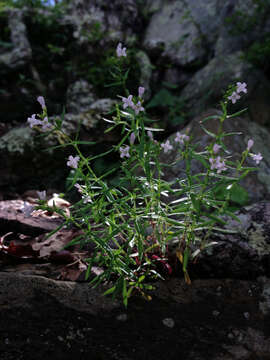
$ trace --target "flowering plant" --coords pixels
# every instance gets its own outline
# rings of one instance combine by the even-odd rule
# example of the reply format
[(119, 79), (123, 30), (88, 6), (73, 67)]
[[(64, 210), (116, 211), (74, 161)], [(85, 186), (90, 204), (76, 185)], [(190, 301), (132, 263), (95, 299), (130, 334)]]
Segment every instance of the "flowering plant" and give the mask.
[[(162, 143), (155, 140), (156, 133), (163, 130), (147, 126), (143, 102), (144, 88), (139, 85), (137, 97), (131, 94), (124, 88), (126, 96), (120, 96), (122, 103), (116, 106), (116, 115), (111, 119), (104, 119), (110, 126), (106, 131), (111, 131), (117, 128), (121, 130), (122, 138), (118, 144), (101, 156), (114, 151), (120, 155), (121, 165), (110, 170), (101, 176), (96, 175), (91, 165), (97, 156), (87, 157), (80, 151), (80, 141), (72, 140), (62, 130), (60, 121), (53, 123), (48, 121), (46, 105), (42, 97), (38, 98), (43, 111), (39, 121), (34, 113), (28, 120), (31, 127), (54, 133), (61, 134), (61, 146), (72, 146), (78, 155), (68, 157), (67, 166), (72, 169), (72, 186), (76, 187), (80, 195), (81, 199), (71, 207), (71, 215), (66, 217), (66, 225), (71, 223), (82, 230), (83, 235), (74, 241), (93, 244), (93, 252), (88, 260), (87, 279), (94, 265), (102, 266), (102, 271), (89, 282), (95, 286), (104, 281), (112, 281), (113, 285), (105, 294), (122, 294), (125, 306), (134, 289), (149, 299), (147, 292), (153, 288), (147, 280), (161, 278), (171, 274), (173, 270), (168, 258), (171, 246), (176, 244), (175, 254), (181, 264), (186, 282), (190, 283), (188, 271), (188, 262), (195, 259), (205, 247), (213, 244), (206, 243), (213, 229), (226, 232), (220, 225), (226, 224), (221, 215), (227, 215), (236, 218), (229, 208), (230, 195), (237, 183), (251, 171), (256, 169), (243, 165), (248, 155), (258, 164), (262, 158), (261, 154), (252, 154), (253, 139), (249, 140), (246, 148), (236, 162), (230, 160), (231, 155), (224, 143), (224, 137), (234, 135), (223, 132), (223, 123), (240, 114), (242, 111), (231, 115), (227, 113), (228, 101), (235, 103), (240, 97), (240, 93), (247, 92), (247, 84), (238, 82), (235, 86), (230, 87), (221, 103), (222, 115), (215, 115), (205, 119), (201, 123), (202, 128), (213, 139), (203, 152), (196, 152), (196, 146), (192, 142), (192, 134), (177, 133), (174, 142), (178, 152), (178, 160), (184, 160), (186, 176), (182, 179), (176, 179), (171, 183), (163, 179), (168, 165), (160, 163), (161, 152), (168, 153), (174, 148), (169, 139)], [(219, 129), (217, 134), (212, 133), (204, 126), (209, 118), (215, 118), (219, 123)], [(110, 186), (106, 180), (107, 176), (117, 171), (121, 174), (118, 186)], [(200, 161), (205, 169), (199, 174), (192, 174), (191, 163), (193, 159)], [(215, 190), (220, 184), (226, 187), (226, 198), (222, 200), (216, 198)], [(119, 44), (116, 51), (120, 66), (126, 55), (126, 49)], [(204, 234), (198, 242), (197, 233)]]

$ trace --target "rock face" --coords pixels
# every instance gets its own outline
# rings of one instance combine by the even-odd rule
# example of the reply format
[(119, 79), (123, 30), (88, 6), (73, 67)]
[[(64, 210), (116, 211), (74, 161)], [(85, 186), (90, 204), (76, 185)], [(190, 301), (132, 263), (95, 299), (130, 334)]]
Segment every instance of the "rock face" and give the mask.
[(195, 62), (199, 62), (203, 61), (206, 54), (206, 49), (204, 48), (200, 32), (190, 17), (189, 13), (184, 1), (175, 1), (171, 2), (164, 2), (163, 7), (153, 15), (145, 34), (144, 45), (149, 51), (155, 53), (159, 52), (163, 58), (168, 58), (171, 63), (184, 66), (189, 65)]
[[(269, 315), (263, 317), (259, 306), (268, 280), (261, 278), (256, 281), (249, 281), (224, 279), (216, 280), (197, 280), (189, 287), (180, 279), (175, 278), (163, 283), (157, 283), (153, 300), (148, 302), (137, 299), (131, 300), (128, 309), (124, 309), (119, 302), (103, 297), (101, 293), (89, 288), (88, 284), (77, 284), (73, 282), (55, 281), (38, 276), (28, 276), (1, 272), (0, 277), (0, 288), (1, 322), (6, 324), (1, 330), (2, 341), (0, 347), (2, 360), (14, 359), (14, 354), (23, 358), (41, 360), (52, 353), (55, 360), (64, 357), (69, 360), (81, 353), (84, 358), (113, 360), (118, 359), (132, 360), (139, 359), (176, 359), (175, 354), (179, 352), (188, 360), (206, 360), (210, 358), (216, 360), (259, 359), (268, 359), (270, 354), (270, 342), (268, 325)], [(38, 349), (33, 354), (33, 347)], [(144, 342), (149, 337), (151, 341)]]
[[(246, 60), (246, 51), (251, 44), (264, 44), (270, 33), (270, 9), (267, 3), (250, 0), (244, 1), (198, 0), (150, 0), (143, 2), (133, 0), (99, 1), (74, 0), (66, 3), (62, 8), (55, 11), (49, 7), (42, 9), (27, 7), (19, 9), (10, 9), (5, 13), (6, 21), (3, 26), (5, 38), (0, 39), (0, 59), (3, 83), (0, 87), (0, 110), (1, 122), (10, 124), (8, 129), (0, 138), (1, 162), (0, 184), (7, 186), (11, 178), (16, 189), (18, 183), (14, 155), (19, 156), (21, 165), (25, 156), (27, 163), (31, 157), (26, 148), (37, 153), (31, 132), (21, 125), (30, 114), (38, 111), (31, 105), (36, 97), (41, 94), (48, 98), (48, 109), (53, 108), (52, 117), (61, 112), (63, 103), (67, 109), (63, 125), (69, 135), (75, 133), (80, 123), (83, 130), (83, 140), (88, 141), (104, 140), (103, 133), (104, 128), (99, 119), (117, 102), (110, 93), (97, 97), (101, 87), (98, 76), (90, 78), (94, 74), (103, 74), (105, 68), (111, 64), (118, 43), (122, 42), (128, 51), (127, 62), (137, 63), (134, 78), (128, 85), (130, 93), (139, 86), (145, 87), (145, 106), (155, 93), (161, 90), (164, 82), (170, 83), (174, 99), (179, 98), (179, 105), (185, 114), (181, 118), (191, 119), (219, 102), (227, 86), (238, 81), (248, 83), (248, 93), (231, 109), (238, 109), (248, 106), (250, 118), (253, 122), (270, 127), (270, 109), (269, 100), (270, 92), (269, 71), (257, 68)], [(261, 179), (256, 193), (265, 193), (260, 184), (267, 187), (268, 169), (256, 177)], [(171, 132), (171, 125), (165, 110), (161, 120)], [(49, 34), (47, 46), (35, 32)], [(55, 94), (57, 83), (61, 83), (57, 101)], [(267, 49), (266, 45), (257, 53), (262, 57)], [(53, 54), (51, 64), (45, 64), (45, 59)], [(33, 165), (44, 160), (36, 159), (33, 153)], [(47, 81), (45, 71), (53, 73)], [(98, 53), (103, 60), (96, 65)], [(85, 64), (80, 65), (89, 58), (89, 70)], [(61, 38), (57, 35), (60, 28), (63, 33)], [(44, 171), (44, 177), (53, 170)], [(267, 158), (267, 148), (262, 151)], [(254, 195), (253, 200), (259, 200), (258, 195)], [(113, 134), (110, 141), (116, 141)], [(9, 174), (11, 168), (14, 174)], [(16, 127), (10, 131), (10, 127)]]
[[(268, 130), (255, 122), (251, 122), (247, 117), (236, 117), (238, 118), (229, 119), (224, 122), (224, 130), (227, 132), (240, 132), (244, 134), (227, 137), (225, 144), (229, 150), (239, 158), (240, 153), (247, 148), (247, 143), (250, 138), (254, 139), (254, 146), (251, 150), (255, 153), (261, 152), (263, 159), (261, 163), (258, 167), (258, 171), (250, 173), (240, 184), (248, 191), (251, 203), (270, 198), (270, 165), (269, 161), (270, 157), (269, 148), (268, 144), (270, 140), (270, 134)], [(198, 144), (197, 152), (204, 150), (206, 146), (210, 144), (211, 140), (210, 136), (200, 127), (200, 121), (209, 116), (222, 114), (217, 110), (212, 109), (206, 112), (192, 120), (185, 130), (183, 128), (183, 133), (187, 132), (193, 136), (193, 142)], [(177, 178), (182, 178), (185, 176), (184, 169), (184, 163), (181, 161), (171, 168), (167, 168), (165, 177), (169, 180)], [(173, 163), (177, 157), (177, 151), (179, 146), (174, 140), (176, 135), (172, 135), (169, 139), (174, 148), (170, 154), (162, 155), (162, 160), (166, 163)], [(219, 123), (217, 119), (211, 119), (205, 122), (205, 127), (213, 133), (217, 133)], [(201, 163), (194, 160), (192, 163), (192, 172), (199, 173), (202, 169)], [(247, 166), (255, 167), (255, 163), (251, 158), (247, 158)]]
[[(235, 220), (227, 219), (227, 224), (224, 228), (233, 234), (224, 234), (216, 232), (211, 235), (211, 239), (219, 243), (210, 248), (210, 250), (203, 251), (199, 257), (199, 261), (196, 265), (192, 265), (192, 271), (195, 271), (197, 275), (204, 276), (203, 275), (217, 277), (224, 276), (232, 278), (244, 278), (249, 279), (260, 276), (265, 275), (270, 278), (270, 227), (269, 223), (270, 211), (270, 202), (261, 202), (242, 209), (235, 214), (240, 219), (240, 223)], [(269, 301), (266, 290), (266, 297)]]
[[(99, 40), (99, 45), (103, 46), (109, 43), (122, 40), (124, 36), (129, 36), (131, 39), (137, 29), (143, 25), (138, 14), (138, 8), (135, 0), (130, 0), (126, 1), (120, 0), (114, 1), (112, 5), (106, 1), (93, 1), (90, 3), (84, 0), (77, 0), (70, 2), (67, 12), (68, 12), (61, 22), (69, 24), (74, 28), (73, 36), (80, 45), (87, 44), (89, 51), (94, 50), (90, 43), (93, 41)], [(97, 30), (92, 36), (87, 34), (93, 29)], [(106, 34), (106, 37), (99, 38), (100, 34)]]
[(237, 52), (229, 55), (215, 57), (204, 67), (195, 73), (181, 93), (181, 97), (185, 99), (187, 107), (191, 116), (197, 115), (210, 106), (217, 104), (222, 98), (224, 92), (230, 84), (234, 84), (238, 81), (244, 80), (248, 85), (248, 94), (246, 95), (232, 107), (233, 111), (241, 109), (248, 106), (251, 114), (252, 120), (263, 125), (270, 125), (269, 111), (269, 103), (266, 99), (270, 93), (270, 84), (261, 71), (255, 68), (249, 63), (243, 60), (243, 52)]
[(2, 75), (9, 71), (13, 71), (23, 67), (31, 60), (32, 56), (32, 52), (30, 44), (27, 37), (26, 27), (23, 21), (23, 11), (17, 9), (9, 10), (8, 24), (11, 34), (10, 38), (12, 46), (12, 50), (4, 53), (0, 55), (0, 59), (1, 69), (0, 71)]

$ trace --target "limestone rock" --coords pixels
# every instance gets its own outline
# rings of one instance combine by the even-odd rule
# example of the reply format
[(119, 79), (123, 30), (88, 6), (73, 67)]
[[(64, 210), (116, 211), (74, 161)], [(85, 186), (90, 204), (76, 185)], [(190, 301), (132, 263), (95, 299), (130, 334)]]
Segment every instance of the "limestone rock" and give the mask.
[(186, 5), (184, 1), (172, 1), (170, 2), (164, 2), (162, 9), (154, 13), (146, 30), (144, 41), (144, 45), (150, 52), (156, 54), (160, 53), (162, 57), (168, 59), (171, 63), (183, 66), (190, 65), (196, 62), (203, 62), (206, 55), (206, 51), (199, 30), (192, 20)]
[[(227, 132), (240, 132), (244, 135), (238, 135), (230, 136), (225, 139), (225, 144), (235, 157), (239, 158), (239, 154), (246, 149), (248, 140), (252, 138), (254, 141), (252, 152), (256, 153), (261, 152), (263, 159), (258, 166), (258, 171), (249, 173), (247, 177), (242, 180), (241, 185), (248, 191), (250, 202), (256, 202), (265, 199), (270, 199), (270, 154), (269, 150), (270, 134), (266, 128), (256, 123), (249, 120), (248, 117), (238, 117), (229, 119), (224, 122), (224, 130)], [(185, 133), (187, 132), (193, 136), (193, 142), (198, 144), (197, 151), (202, 151), (211, 141), (210, 137), (200, 126), (200, 121), (209, 116), (214, 115), (221, 115), (220, 111), (212, 109), (193, 119), (187, 127), (181, 132)], [(165, 177), (169, 180), (177, 178), (183, 178), (185, 175), (183, 161), (180, 161), (171, 168), (166, 168), (166, 172)], [(179, 145), (174, 141), (176, 135), (171, 135), (170, 142), (174, 148), (169, 154), (163, 154), (161, 160), (167, 163), (173, 163), (177, 156), (177, 150)], [(217, 119), (211, 119), (204, 124), (207, 129), (213, 133), (217, 133), (219, 123)], [(202, 170), (202, 166), (200, 162), (194, 160), (192, 163), (192, 172), (198, 173)], [(248, 156), (247, 165), (252, 167), (256, 166), (255, 162)]]
[(23, 21), (23, 11), (16, 9), (9, 9), (8, 23), (11, 33), (11, 42), (13, 47), (11, 51), (4, 52), (0, 56), (0, 62), (2, 70), (1, 74), (3, 70), (5, 75), (7, 71), (12, 71), (17, 70), (22, 67), (26, 65), (30, 60), (32, 56), (32, 52), (30, 44), (27, 37), (26, 31), (26, 27)]
[[(207, 65), (195, 73), (181, 93), (181, 97), (185, 100), (188, 112), (190, 116), (197, 115), (210, 106), (217, 105), (222, 98), (224, 91), (232, 84), (236, 84), (237, 81), (246, 82), (248, 87), (248, 94), (241, 97), (239, 101), (231, 107), (231, 112), (239, 110), (250, 106), (253, 120), (261, 124), (269, 125), (270, 121), (269, 117), (265, 111), (269, 109), (268, 94), (270, 94), (270, 84), (262, 72), (243, 60), (243, 52), (237, 52), (226, 56), (221, 56), (213, 58)], [(263, 117), (260, 116), (263, 112)]]

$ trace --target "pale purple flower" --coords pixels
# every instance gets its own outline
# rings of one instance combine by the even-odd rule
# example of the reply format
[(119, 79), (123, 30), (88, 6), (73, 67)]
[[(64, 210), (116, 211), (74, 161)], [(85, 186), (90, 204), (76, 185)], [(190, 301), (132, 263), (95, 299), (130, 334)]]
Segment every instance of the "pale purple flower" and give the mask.
[(257, 164), (261, 163), (260, 162), (263, 158), (261, 154), (262, 153), (257, 153), (259, 154), (250, 154), (250, 155), (256, 163)]
[(76, 187), (79, 193), (82, 193), (83, 191), (83, 187), (79, 184), (77, 183), (73, 186)]
[(78, 163), (80, 159), (79, 156), (72, 157), (74, 156), (71, 155), (68, 157), (67, 166), (71, 167), (75, 169), (78, 167)]
[(36, 114), (33, 114), (32, 116), (27, 119), (27, 121), (30, 125), (30, 128), (33, 128), (33, 126), (36, 126), (41, 124), (42, 122), (40, 120), (36, 119)]
[(141, 98), (143, 95), (145, 91), (145, 88), (140, 86), (138, 89), (138, 96)]
[(211, 170), (217, 169), (217, 173), (219, 173), (226, 170), (227, 168), (223, 159), (222, 161), (219, 155), (217, 158), (210, 158), (209, 161), (211, 165)]
[(165, 153), (166, 153), (173, 149), (173, 146), (171, 145), (169, 140), (165, 141), (167, 142), (161, 144), (161, 146), (163, 149)]
[(180, 134), (182, 133), (178, 132), (176, 133), (175, 142), (179, 142), (180, 144), (184, 144), (184, 142), (189, 140), (189, 136), (188, 136), (184, 134)]
[(134, 132), (132, 132), (130, 136), (130, 144), (133, 145), (135, 141), (135, 139), (136, 137)]
[(122, 44), (120, 42), (117, 46), (116, 53), (118, 58), (119, 57), (124, 57), (128, 56), (126, 54), (126, 48), (122, 48)]
[(39, 96), (37, 99), (37, 100), (40, 104), (43, 110), (46, 109), (45, 101), (43, 96)]
[(249, 151), (253, 145), (254, 143), (255, 142), (251, 139), (249, 140), (248, 141), (247, 150)]
[(137, 104), (133, 104), (133, 105), (132, 107), (135, 112), (136, 116), (140, 111), (144, 111), (145, 110), (142, 106), (140, 101), (139, 100)]
[(233, 104), (236, 103), (237, 100), (241, 98), (240, 97), (237, 92), (234, 91), (231, 96), (228, 97), (228, 99), (232, 101)]
[(152, 140), (153, 141), (154, 140), (152, 131), (148, 130), (147, 133), (147, 134), (151, 141)]
[(220, 145), (216, 144), (214, 144), (213, 149), (214, 154), (218, 153), (221, 147)]
[(237, 82), (237, 87), (236, 91), (238, 94), (242, 92), (247, 93), (247, 84), (244, 82), (245, 83)]
[(128, 146), (124, 146), (126, 147), (120, 147), (120, 158), (128, 157), (129, 158), (130, 156), (129, 151), (130, 147)]
[(129, 95), (127, 98), (123, 97), (122, 96), (123, 106), (124, 109), (128, 107), (128, 106), (132, 108), (133, 108), (134, 104), (132, 100), (133, 96), (134, 95)]
[(48, 122), (48, 118), (46, 116), (41, 123), (42, 127), (42, 130), (46, 130), (45, 131), (50, 128), (51, 128), (52, 124), (51, 126), (51, 123)]
[(37, 191), (37, 194), (40, 200), (46, 200), (46, 190), (42, 191)]

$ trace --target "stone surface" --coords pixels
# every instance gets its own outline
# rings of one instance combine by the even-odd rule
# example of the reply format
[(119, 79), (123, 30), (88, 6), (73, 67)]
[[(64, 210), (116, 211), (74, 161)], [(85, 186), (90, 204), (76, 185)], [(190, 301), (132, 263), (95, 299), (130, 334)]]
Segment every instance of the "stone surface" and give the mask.
[(0, 71), (1, 75), (6, 74), (7, 71), (13, 71), (18, 70), (27, 64), (28, 64), (32, 57), (32, 50), (27, 36), (26, 27), (23, 20), (23, 11), (16, 9), (10, 9), (8, 19), (8, 25), (11, 32), (11, 43), (13, 47), (10, 51), (5, 52), (0, 55), (0, 65), (1, 63)]
[(252, 66), (251, 64), (244, 61), (242, 52), (237, 52), (232, 54), (213, 58), (207, 65), (195, 73), (181, 93), (181, 97), (185, 100), (186, 106), (190, 116), (198, 115), (202, 111), (211, 106), (218, 104), (222, 98), (229, 85), (234, 84), (238, 81), (247, 83), (248, 90), (248, 94), (243, 96), (232, 108), (232, 111), (236, 111), (250, 105), (253, 120), (259, 123), (269, 125), (269, 117), (266, 112), (269, 106), (267, 99), (267, 94), (269, 94), (270, 88), (269, 82), (262, 72)]
[(203, 45), (201, 35), (196, 25), (192, 20), (184, 1), (175, 1), (167, 2), (167, 1), (163, 3), (163, 7), (152, 16), (149, 24), (145, 32), (144, 45), (149, 52), (153, 54), (160, 54), (164, 59), (168, 59), (170, 63), (184, 66), (193, 64), (196, 62), (202, 62), (206, 55), (206, 50)]
[[(257, 282), (225, 279), (199, 280), (193, 281), (192, 286), (187, 286), (183, 280), (175, 278), (157, 284), (153, 299), (150, 303), (137, 298), (130, 299), (129, 308), (124, 310), (118, 300), (113, 302), (110, 298), (104, 298), (100, 290), (90, 289), (87, 284), (49, 280), (41, 276), (28, 276), (0, 272), (0, 300), (1, 308), (0, 321), (6, 325), (0, 329), (1, 338), (0, 347), (2, 360), (17, 358), (33, 360), (42, 360), (49, 354), (54, 359), (60, 360), (64, 355), (67, 360), (80, 356), (95, 359), (122, 360), (149, 359), (174, 360), (179, 358), (179, 351), (186, 360), (222, 360), (253, 359), (268, 360), (270, 355), (269, 345), (270, 335), (267, 323), (270, 317), (263, 317), (258, 307), (258, 302), (261, 295), (261, 288)], [(174, 327), (168, 327), (163, 325), (164, 319), (173, 319)], [(247, 311), (251, 313), (249, 321), (242, 314)], [(127, 316), (125, 321), (118, 320), (123, 313)], [(213, 311), (219, 311), (218, 318), (213, 315)]]
[(67, 13), (62, 20), (63, 23), (71, 25), (74, 29), (73, 35), (76, 42), (80, 45), (87, 45), (88, 51), (94, 51), (94, 44), (97, 44), (102, 47), (111, 43), (123, 40), (124, 36), (128, 37), (132, 43), (132, 38), (141, 26), (141, 21), (138, 15), (137, 3), (133, 0), (124, 1), (122, 0), (117, 0), (112, 4), (104, 0), (100, 1), (93, 1), (90, 3), (84, 0), (85, 1), (74, 1), (70, 2)]
[[(28, 206), (29, 207), (34, 205), (22, 200), (10, 200), (8, 201), (0, 201), (0, 227), (1, 229), (0, 234), (4, 234), (8, 232), (21, 233), (28, 235), (37, 236), (43, 233), (49, 232), (57, 229), (63, 222), (60, 217), (35, 217), (28, 215), (24, 213), (24, 208)], [(34, 210), (34, 208), (31, 209)]]
[[(234, 159), (242, 153), (247, 147), (247, 143), (250, 138), (254, 139), (254, 145), (251, 152), (257, 153), (261, 152), (263, 159), (258, 167), (258, 171), (252, 172), (245, 178), (241, 181), (241, 185), (248, 191), (250, 202), (256, 202), (261, 200), (270, 198), (270, 162), (269, 164), (270, 156), (269, 150), (270, 133), (266, 128), (242, 116), (224, 121), (224, 130), (227, 132), (240, 132), (244, 135), (236, 135), (225, 138), (225, 144), (231, 153), (234, 154)], [(211, 140), (210, 136), (200, 127), (200, 121), (209, 116), (214, 115), (219, 115), (222, 113), (217, 110), (212, 109), (193, 119), (189, 124), (182, 132), (192, 134), (194, 143), (198, 143), (197, 151), (203, 151), (206, 146), (210, 144)], [(185, 175), (183, 161), (179, 161), (172, 168), (166, 168), (165, 179), (172, 180), (176, 178), (183, 178)], [(161, 158), (165, 163), (170, 163), (174, 162), (177, 156), (177, 150), (179, 145), (174, 141), (175, 133), (169, 139), (174, 148), (169, 154), (163, 154)], [(211, 119), (204, 123), (205, 127), (213, 133), (217, 133), (219, 123), (217, 119)], [(202, 170), (202, 166), (200, 162), (194, 160), (192, 163), (192, 169), (193, 173), (198, 173)], [(252, 167), (256, 166), (254, 161), (248, 157), (247, 161), (247, 165)]]

